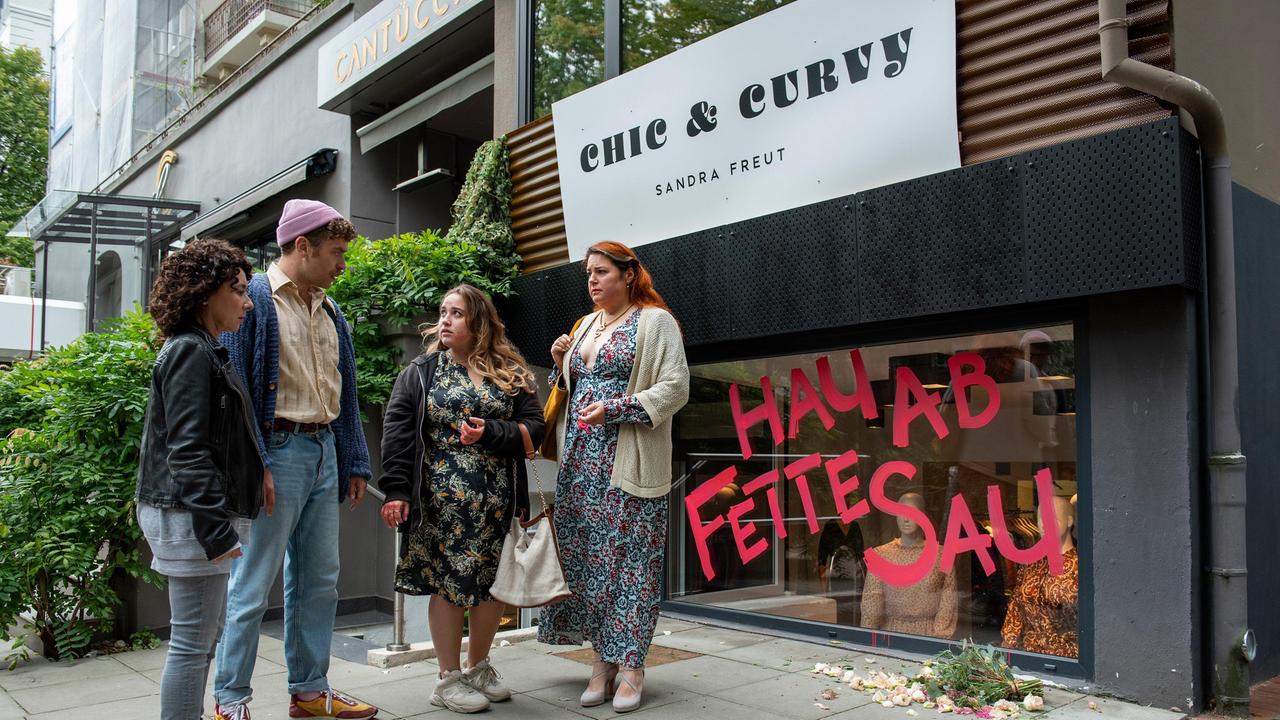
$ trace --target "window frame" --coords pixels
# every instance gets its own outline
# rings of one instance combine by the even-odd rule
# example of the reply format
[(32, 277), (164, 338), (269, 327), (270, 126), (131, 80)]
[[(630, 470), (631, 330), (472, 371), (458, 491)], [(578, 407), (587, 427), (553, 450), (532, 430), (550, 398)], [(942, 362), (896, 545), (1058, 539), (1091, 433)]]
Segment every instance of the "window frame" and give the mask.
[[(1052, 325), (1071, 324), (1075, 346), (1076, 392), (1076, 463), (1078, 505), (1076, 525), (1079, 539), (1078, 657), (1072, 659), (1013, 649), (1005, 650), (1011, 664), (1025, 672), (1075, 679), (1092, 679), (1094, 663), (1094, 612), (1093, 577), (1095, 541), (1092, 522), (1091, 383), (1087, 306), (1076, 301), (1027, 308), (1002, 308), (858, 328), (834, 328), (800, 338), (789, 336), (747, 339), (712, 348), (688, 350), (689, 365), (816, 353), (840, 352), (863, 346), (917, 341), (950, 336), (1000, 332)], [(932, 656), (945, 650), (959, 651), (964, 639), (948, 640), (904, 635), (726, 608), (671, 598), (668, 582), (672, 559), (670, 542), (664, 555), (661, 612), (674, 617), (745, 626), (773, 634), (831, 645), (833, 654), (877, 648)], [(783, 355), (759, 353), (761, 346), (787, 348)], [(669, 497), (670, 503), (683, 503), (683, 496), (673, 492)]]

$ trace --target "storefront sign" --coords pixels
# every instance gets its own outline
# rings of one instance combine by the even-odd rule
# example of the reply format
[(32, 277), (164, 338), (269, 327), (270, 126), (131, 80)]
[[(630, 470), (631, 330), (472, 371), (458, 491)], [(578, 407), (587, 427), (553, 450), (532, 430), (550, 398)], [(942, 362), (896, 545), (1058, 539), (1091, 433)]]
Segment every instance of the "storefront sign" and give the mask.
[(482, 7), (482, 0), (384, 0), (324, 45), (319, 52), (317, 87), (318, 107), (328, 107), (347, 98), (363, 85), (394, 69), (397, 58), (418, 47), (432, 35), (437, 35), (442, 28), (458, 24), (459, 19)]
[[(912, 565), (896, 565), (869, 548), (865, 553), (867, 569), (887, 584), (902, 587), (914, 585), (937, 567), (950, 573), (958, 556), (973, 551), (987, 576), (997, 571), (990, 547), (1012, 562), (1027, 565), (1045, 558), (1051, 575), (1062, 575), (1064, 565), (1053, 501), (1054, 483), (1050, 469), (1040, 469), (1034, 476), (1043, 535), (1031, 548), (1018, 548), (1006, 523), (999, 486), (989, 484), (986, 495), (992, 534), (980, 530), (962, 494), (952, 495), (942, 543), (929, 517), (917, 507), (890, 499), (885, 493), (886, 482), (895, 475), (910, 481), (918, 472), (914, 464), (899, 460), (886, 461), (871, 471), (866, 498), (849, 503), (849, 499), (863, 484), (855, 470), (859, 459), (855, 448), (825, 461), (817, 452), (789, 463), (782, 471), (772, 470), (744, 482), (738, 479), (736, 466), (731, 465), (687, 494), (685, 501), (692, 533), (704, 576), (709, 580), (716, 576), (707, 539), (727, 524), (744, 565), (769, 550), (769, 539), (760, 535), (756, 524), (741, 518), (756, 508), (762, 490), (778, 539), (785, 538), (787, 531), (779, 501), (779, 486), (784, 480), (795, 484), (811, 535), (820, 532), (808, 473), (820, 471), (828, 482), (841, 523), (852, 524), (873, 509), (913, 521), (924, 531), (924, 551)], [(848, 357), (856, 386), (851, 394), (837, 388), (826, 355), (814, 362), (819, 391), (804, 368), (790, 369), (791, 396), (786, 433), (768, 376), (759, 378), (765, 402), (754, 408), (744, 409), (737, 384), (729, 385), (729, 402), (743, 461), (754, 455), (747, 433), (756, 425), (767, 424), (775, 447), (796, 436), (806, 416), (813, 414), (827, 431), (835, 425), (834, 413), (857, 411), (868, 420), (878, 419), (879, 410), (859, 350), (853, 350)], [(947, 360), (955, 400), (958, 429), (974, 430), (990, 424), (1001, 410), (1001, 396), (980, 354), (961, 351)], [(938, 393), (926, 389), (912, 368), (896, 368), (892, 435), (894, 447), (908, 446), (910, 425), (924, 419), (940, 441), (952, 432), (939, 409), (943, 400)], [(722, 514), (703, 516), (703, 507), (732, 482), (738, 484), (746, 497)], [(969, 388), (980, 388), (987, 402), (981, 409), (970, 404)]]
[(559, 171), (570, 256), (581, 259), (590, 243), (616, 239), (634, 246), (949, 169), (960, 166), (956, 117), (955, 4), (950, 0), (799, 0), (553, 104)]

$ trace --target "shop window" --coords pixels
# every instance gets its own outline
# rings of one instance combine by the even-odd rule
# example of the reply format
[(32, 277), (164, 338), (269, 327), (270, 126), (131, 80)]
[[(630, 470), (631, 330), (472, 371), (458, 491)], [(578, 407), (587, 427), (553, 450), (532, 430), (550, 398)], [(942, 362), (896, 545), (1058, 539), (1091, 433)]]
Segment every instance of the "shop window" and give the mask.
[(709, 2), (705, 0), (621, 0), (623, 8), (623, 44), (622, 71), (636, 69), (651, 61), (762, 14), (787, 4), (793, 0), (742, 0)]
[(678, 417), (674, 433), (677, 486), (674, 494), (669, 584), (671, 600), (918, 637), (975, 642), (1069, 658), (1078, 657), (1076, 362), (1073, 328), (1070, 324), (692, 366), (690, 402)]
[(550, 113), (552, 103), (603, 81), (605, 77), (604, 10), (606, 0), (535, 0), (533, 13), (532, 94), (533, 118), (541, 117)]

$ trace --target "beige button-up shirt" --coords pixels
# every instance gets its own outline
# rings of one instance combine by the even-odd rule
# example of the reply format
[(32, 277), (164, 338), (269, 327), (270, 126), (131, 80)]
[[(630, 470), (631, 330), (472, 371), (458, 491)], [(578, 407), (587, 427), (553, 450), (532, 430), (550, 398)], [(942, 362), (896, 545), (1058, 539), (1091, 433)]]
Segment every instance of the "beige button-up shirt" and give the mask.
[(338, 366), (339, 357), (338, 336), (334, 321), (324, 306), (329, 300), (323, 291), (316, 289), (310, 298), (303, 300), (297, 285), (273, 262), (267, 272), (278, 321), (279, 339), (279, 375), (275, 412), (275, 417), (305, 423), (331, 423), (339, 416), (342, 381)]

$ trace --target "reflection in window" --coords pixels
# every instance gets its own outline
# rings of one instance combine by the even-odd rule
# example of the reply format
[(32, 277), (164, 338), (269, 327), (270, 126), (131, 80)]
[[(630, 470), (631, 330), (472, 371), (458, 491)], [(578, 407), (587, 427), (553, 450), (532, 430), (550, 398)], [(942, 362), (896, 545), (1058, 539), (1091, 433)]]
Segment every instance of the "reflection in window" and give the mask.
[(536, 0), (534, 14), (532, 78), (532, 105), (535, 119), (550, 114), (552, 103), (599, 83), (604, 79), (604, 0)]
[[(1078, 562), (1076, 552), (1076, 367), (1072, 325), (1055, 326), (859, 348), (862, 371), (849, 350), (693, 366), (689, 405), (679, 414), (674, 434), (678, 489), (673, 495), (671, 598), (744, 611), (927, 637), (961, 639), (1065, 657), (1078, 656)], [(700, 539), (692, 530), (718, 521), (718, 526)], [(738, 395), (738, 422), (730, 400), (733, 385)], [(740, 429), (752, 452), (745, 460)]]
[(623, 71), (632, 70), (688, 45), (788, 3), (793, 0), (623, 0)]

